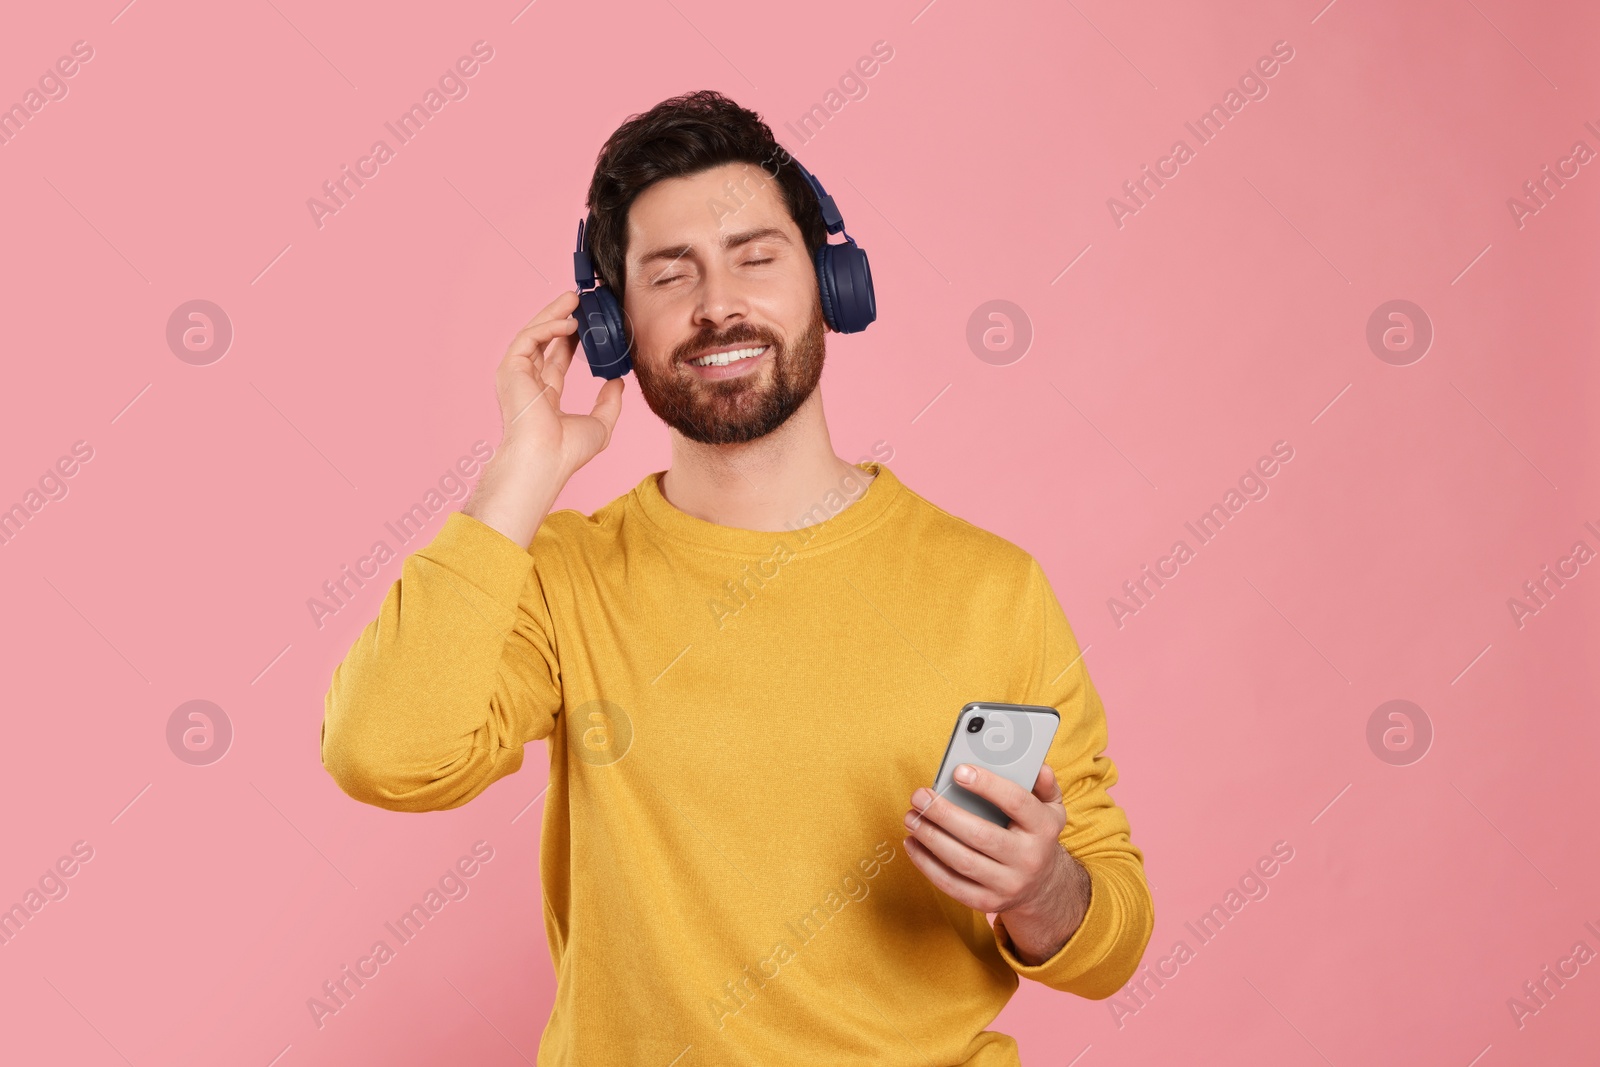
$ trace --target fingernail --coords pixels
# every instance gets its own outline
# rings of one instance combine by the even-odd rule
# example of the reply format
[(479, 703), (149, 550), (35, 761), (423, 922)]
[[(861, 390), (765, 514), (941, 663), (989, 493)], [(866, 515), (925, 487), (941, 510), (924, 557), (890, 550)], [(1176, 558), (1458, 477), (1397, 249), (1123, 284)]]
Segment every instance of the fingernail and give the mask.
[(965, 783), (970, 783), (975, 780), (975, 771), (969, 766), (964, 764), (957, 767), (955, 774), (955, 778), (959, 781)]
[(919, 788), (913, 795), (912, 800), (915, 807), (920, 810), (924, 810), (933, 798), (931, 792), (924, 788)]

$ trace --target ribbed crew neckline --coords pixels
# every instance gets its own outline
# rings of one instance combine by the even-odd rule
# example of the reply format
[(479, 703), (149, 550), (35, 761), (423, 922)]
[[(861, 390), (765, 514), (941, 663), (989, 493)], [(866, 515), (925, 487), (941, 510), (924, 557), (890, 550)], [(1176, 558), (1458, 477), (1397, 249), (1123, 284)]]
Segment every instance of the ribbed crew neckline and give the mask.
[[(661, 490), (661, 479), (666, 471), (651, 472), (630, 495), (630, 501), (654, 527), (670, 538), (722, 553), (758, 556), (769, 556), (777, 544), (784, 543), (796, 554), (808, 553), (847, 541), (878, 522), (905, 494), (905, 487), (886, 466), (873, 460), (855, 464), (856, 469), (875, 475), (863, 494), (820, 523), (775, 531), (750, 530), (717, 524), (689, 515), (668, 501)], [(807, 514), (819, 507), (826, 513), (831, 509), (826, 499), (818, 499)], [(848, 500), (848, 494), (842, 487), (837, 490), (839, 498)], [(804, 522), (804, 516), (796, 515), (793, 522)]]

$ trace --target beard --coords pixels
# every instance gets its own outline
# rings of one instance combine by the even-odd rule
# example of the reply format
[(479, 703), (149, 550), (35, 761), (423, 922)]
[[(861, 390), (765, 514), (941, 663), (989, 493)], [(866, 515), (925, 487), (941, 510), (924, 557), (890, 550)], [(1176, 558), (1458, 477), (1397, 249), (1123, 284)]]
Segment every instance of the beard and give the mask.
[[(824, 321), (819, 300), (805, 329), (791, 347), (766, 327), (745, 321), (736, 324), (723, 333), (704, 331), (675, 348), (662, 367), (637, 358), (632, 369), (648, 406), (664, 422), (691, 440), (714, 445), (742, 443), (762, 437), (779, 428), (812, 395), (820, 381), (825, 354)], [(767, 366), (735, 379), (702, 380), (685, 361), (708, 349), (732, 344), (769, 346)]]

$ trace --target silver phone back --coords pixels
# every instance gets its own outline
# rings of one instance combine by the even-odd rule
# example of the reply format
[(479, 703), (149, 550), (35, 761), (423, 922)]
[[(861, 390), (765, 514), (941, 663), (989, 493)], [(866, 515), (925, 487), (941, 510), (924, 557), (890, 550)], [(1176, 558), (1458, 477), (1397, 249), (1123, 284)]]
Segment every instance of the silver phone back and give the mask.
[[(1009, 817), (990, 802), (955, 783), (953, 776), (956, 766), (965, 763), (983, 767), (1031, 792), (1059, 724), (1059, 713), (1051, 707), (983, 702), (973, 702), (962, 709), (935, 782), (935, 792), (963, 809), (1003, 827), (1011, 825)], [(982, 725), (975, 733), (969, 728), (974, 719), (982, 719)]]

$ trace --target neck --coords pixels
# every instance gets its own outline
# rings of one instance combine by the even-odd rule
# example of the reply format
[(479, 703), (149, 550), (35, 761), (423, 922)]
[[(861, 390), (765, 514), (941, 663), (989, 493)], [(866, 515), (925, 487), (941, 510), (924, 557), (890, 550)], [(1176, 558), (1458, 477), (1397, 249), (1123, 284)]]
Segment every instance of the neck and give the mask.
[(759, 439), (738, 444), (706, 445), (672, 430), (672, 464), (661, 480), (662, 495), (675, 507), (691, 516), (720, 525), (748, 530), (779, 531), (809, 524), (805, 518), (830, 492), (849, 497), (839, 482), (852, 472), (863, 481), (872, 480), (833, 452), (818, 389), (775, 431)]

